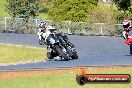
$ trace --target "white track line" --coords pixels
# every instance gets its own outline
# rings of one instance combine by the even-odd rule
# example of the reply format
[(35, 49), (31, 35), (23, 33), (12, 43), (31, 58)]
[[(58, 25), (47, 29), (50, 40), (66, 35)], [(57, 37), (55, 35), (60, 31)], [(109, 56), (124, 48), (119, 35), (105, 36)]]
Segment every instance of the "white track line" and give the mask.
[(23, 46), (31, 48), (41, 48), (39, 47), (30, 46), (22, 45), (10, 44), (4, 43), (0, 43), (1, 45), (5, 45), (16, 46)]

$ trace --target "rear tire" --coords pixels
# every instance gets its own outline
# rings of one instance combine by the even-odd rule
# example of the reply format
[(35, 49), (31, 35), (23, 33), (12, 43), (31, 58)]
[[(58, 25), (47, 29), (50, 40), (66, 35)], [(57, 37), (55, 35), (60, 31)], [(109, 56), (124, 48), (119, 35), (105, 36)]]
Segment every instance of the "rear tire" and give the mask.
[(132, 56), (132, 44), (130, 44), (130, 53)]
[(59, 46), (56, 46), (56, 50), (59, 54), (60, 55), (66, 60), (69, 60), (69, 58), (62, 50)]

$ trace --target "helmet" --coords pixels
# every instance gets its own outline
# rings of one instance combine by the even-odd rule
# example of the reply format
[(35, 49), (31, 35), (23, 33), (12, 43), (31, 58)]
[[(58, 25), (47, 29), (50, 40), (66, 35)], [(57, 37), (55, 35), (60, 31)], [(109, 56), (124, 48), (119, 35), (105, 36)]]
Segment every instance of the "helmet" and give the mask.
[(124, 20), (123, 22), (123, 26), (124, 28), (128, 28), (130, 25), (130, 20)]
[(38, 24), (39, 28), (46, 28), (47, 22), (45, 21), (40, 21), (39, 26)]

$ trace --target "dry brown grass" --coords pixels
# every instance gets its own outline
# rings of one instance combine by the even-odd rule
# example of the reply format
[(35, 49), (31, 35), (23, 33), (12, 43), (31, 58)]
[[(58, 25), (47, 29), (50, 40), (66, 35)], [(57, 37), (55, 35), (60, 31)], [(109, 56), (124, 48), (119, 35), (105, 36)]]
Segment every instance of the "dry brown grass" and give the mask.
[[(0, 80), (4, 79), (15, 78), (21, 78), (26, 77), (39, 76), (46, 75), (59, 74), (63, 74), (68, 73), (73, 74), (77, 74), (77, 70), (76, 69), (78, 68), (67, 68), (65, 69), (45, 69), (39, 70), (41, 69), (31, 70), (16, 70), (4, 71), (0, 71)], [(120, 67), (116, 66), (114, 67), (90, 67), (84, 68), (87, 74), (95, 74), (98, 73), (96, 74), (106, 73), (104, 74), (111, 72), (118, 72), (122, 71), (126, 72), (128, 71), (132, 71), (132, 67)]]

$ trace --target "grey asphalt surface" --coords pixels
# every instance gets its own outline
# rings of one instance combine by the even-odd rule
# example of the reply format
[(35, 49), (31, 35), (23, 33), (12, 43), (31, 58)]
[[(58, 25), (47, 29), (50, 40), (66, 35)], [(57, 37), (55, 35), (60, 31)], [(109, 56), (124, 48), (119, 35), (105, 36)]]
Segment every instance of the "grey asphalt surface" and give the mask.
[[(33, 63), (20, 64), (14, 65), (4, 66), (0, 66), (0, 70), (7, 69), (34, 69), (38, 68), (39, 69), (46, 68), (50, 68), (67, 67), (84, 66), (105, 66), (122, 65), (132, 65), (132, 55), (129, 54), (129, 46), (124, 44), (123, 38), (122, 37), (118, 37), (100, 36), (85, 36), (73, 35), (69, 35), (69, 38), (71, 41), (76, 47), (76, 49), (79, 55), (79, 59), (75, 60), (63, 61), (59, 60), (51, 61), (44, 61)], [(0, 33), (0, 43), (14, 44), (31, 46), (40, 47), (45, 47), (38, 44), (38, 39), (37, 35), (33, 34), (20, 34), (4, 33)]]

